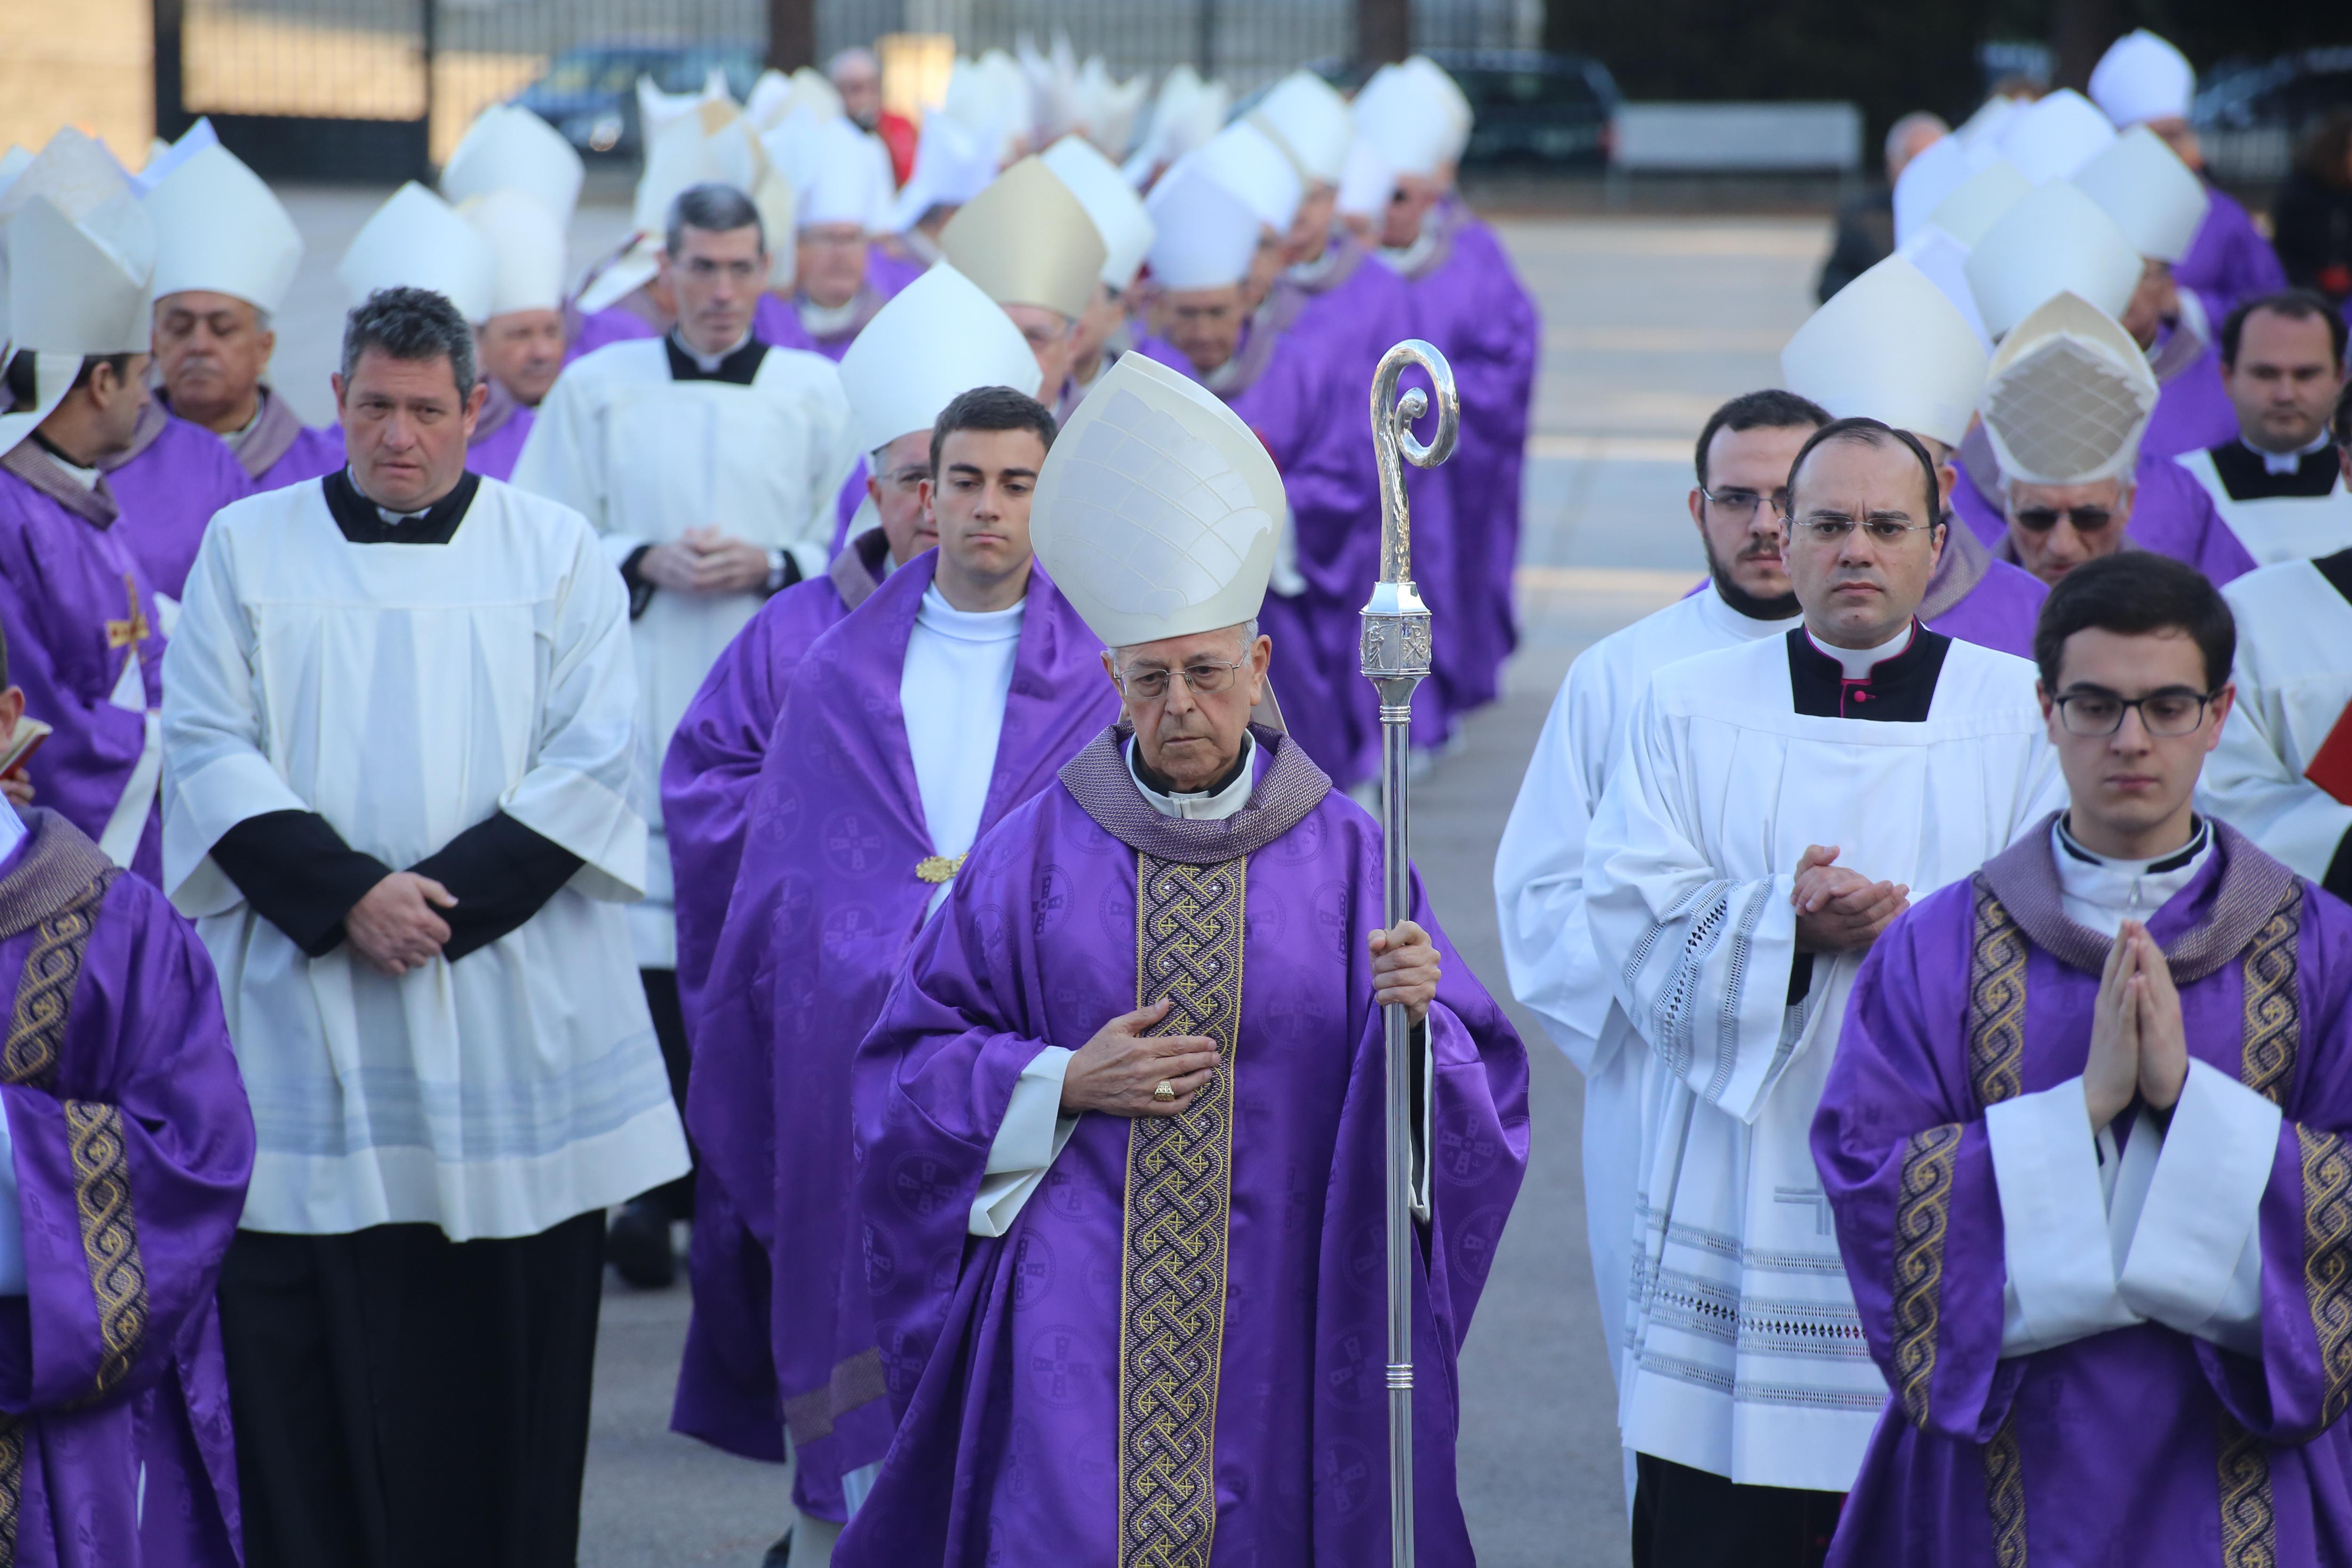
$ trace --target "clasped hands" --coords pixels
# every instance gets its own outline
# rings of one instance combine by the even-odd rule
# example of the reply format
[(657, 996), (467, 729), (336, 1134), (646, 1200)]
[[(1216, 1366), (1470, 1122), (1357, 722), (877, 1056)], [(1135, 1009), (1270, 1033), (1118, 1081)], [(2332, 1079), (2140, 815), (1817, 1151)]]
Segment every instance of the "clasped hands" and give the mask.
[(1909, 907), (1906, 885), (1874, 881), (1850, 869), (1834, 865), (1839, 847), (1813, 845), (1805, 850), (1796, 873), (1790, 901), (1796, 909), (1796, 948), (1802, 953), (1835, 953), (1867, 949), (1895, 918)]
[(770, 573), (770, 557), (763, 548), (727, 535), (715, 527), (687, 529), (677, 539), (651, 546), (636, 564), (638, 576), (658, 588), (683, 592), (710, 593), (751, 591), (765, 585)]
[(435, 911), (455, 908), (458, 901), (441, 883), (412, 872), (394, 872), (382, 879), (343, 916), (347, 941), (379, 972), (396, 977), (437, 957), (451, 936), (450, 926)]
[(2085, 1103), (2094, 1131), (2105, 1127), (2129, 1105), (2136, 1092), (2158, 1112), (2168, 1111), (2179, 1101), (2189, 1062), (2181, 1003), (2162, 952), (2139, 922), (2126, 921), (2110, 951), (2095, 1004), (2091, 1043), (2083, 1079)]

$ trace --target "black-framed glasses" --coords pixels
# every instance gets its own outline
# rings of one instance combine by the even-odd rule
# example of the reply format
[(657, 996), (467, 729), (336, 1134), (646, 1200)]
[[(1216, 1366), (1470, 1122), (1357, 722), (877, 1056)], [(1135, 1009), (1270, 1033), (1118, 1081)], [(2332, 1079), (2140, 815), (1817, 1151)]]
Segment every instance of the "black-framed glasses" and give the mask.
[(1857, 523), (1855, 519), (1837, 514), (1824, 514), (1791, 522), (1791, 529), (1801, 529), (1813, 539), (1824, 544), (1834, 544), (1849, 538), (1858, 526), (1875, 543), (1890, 546), (1898, 543), (1908, 532), (1931, 530), (1937, 524), (1912, 524), (1889, 517), (1874, 517)]
[(2067, 733), (2082, 737), (2104, 737), (2118, 733), (2126, 712), (2137, 708), (2144, 729), (2153, 737), (2177, 737), (2192, 734), (2201, 727), (2207, 707), (2220, 694), (2219, 690), (2200, 693), (2183, 687), (2170, 687), (2132, 700), (2096, 687), (2071, 690), (2053, 699)]
[(1784, 486), (1767, 497), (1748, 489), (1734, 487), (1719, 493), (1712, 491), (1701, 485), (1698, 489), (1708, 503), (1718, 509), (1729, 519), (1744, 523), (1754, 517), (1759, 507), (1769, 501), (1776, 514), (1785, 514), (1790, 493)]
[(2107, 528), (2115, 515), (2110, 507), (2092, 506), (2079, 506), (2063, 508), (2041, 507), (2022, 508), (2012, 513), (2013, 521), (2032, 533), (2048, 533), (2063, 518), (2069, 520), (2073, 528), (2079, 533), (2095, 533)]
[[(1248, 660), (1227, 663), (1199, 661), (1183, 665), (1181, 674), (1188, 688), (1196, 695), (1219, 694), (1232, 687), (1239, 671), (1247, 667)], [(1181, 673), (1165, 668), (1121, 671), (1119, 680), (1122, 691), (1130, 696), (1146, 701), (1161, 699), (1169, 693), (1174, 674)]]

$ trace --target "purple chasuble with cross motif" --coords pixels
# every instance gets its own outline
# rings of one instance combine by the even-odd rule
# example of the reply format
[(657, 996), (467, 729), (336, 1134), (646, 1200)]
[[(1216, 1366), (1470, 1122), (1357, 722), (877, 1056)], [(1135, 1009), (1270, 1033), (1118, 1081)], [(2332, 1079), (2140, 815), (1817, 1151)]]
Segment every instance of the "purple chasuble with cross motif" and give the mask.
[[(696, 1015), (687, 1119), (705, 1166), (772, 1262), (771, 1312), (775, 1393), (796, 1459), (795, 1500), (813, 1515), (846, 1517), (841, 1478), (881, 1458), (892, 1431), (865, 1281), (851, 1145), (851, 1052), (878, 1012), (939, 885), (921, 873), (934, 856), (898, 699), (908, 638), (938, 558), (928, 551), (895, 572), (856, 610), (814, 641), (794, 673), (748, 807), (740, 868)], [(1033, 794), (1118, 710), (1118, 694), (1100, 668), (1101, 645), (1041, 570), (1033, 568), (980, 835)]]
[(141, 562), (153, 592), (179, 601), (205, 528), (217, 510), (254, 492), (257, 487), (228, 444), (208, 430), (171, 414), (160, 399), (152, 399), (142, 413), (130, 450), (100, 465), (121, 514), (114, 527)]
[(16, 993), (0, 1077), (22, 1225), (26, 1285), (0, 1300), (0, 1491), (20, 1568), (221, 1568), (240, 1560), (242, 1536), (226, 1375), (214, 1300), (219, 1270), (243, 1207), (256, 1140), (209, 959), (190, 928), (150, 883), (123, 874), (59, 814), (33, 810), (26, 836), (0, 862), (0, 969)]
[[(2012, 1260), (2035, 1239), (2004, 1234), (2005, 1217), (2048, 1196), (2000, 1189), (1990, 1108), (2051, 1091), (2078, 1102), (2107, 941), (2064, 914), (2047, 818), (1976, 874), (1925, 898), (1882, 936), (1860, 970), (1811, 1138), (1871, 1351), (1893, 1390), (1840, 1521), (1832, 1565), (2352, 1563), (2352, 1436), (2339, 1418), (2352, 1392), (2352, 912), (2219, 822), (2209, 862), (2146, 922), (2178, 984), (2192, 1076), (2162, 1140), (2187, 1142), (2194, 1079), (2205, 1071), (2268, 1120), (2221, 1179), (2166, 1193), (2168, 1146), (2117, 1268), (2097, 1275), (2137, 1310), (2045, 1349), (2004, 1341), (2041, 1323), (2043, 1298)], [(2162, 1205), (2215, 1228), (2234, 1210), (2222, 1190), (2241, 1181), (2249, 1231), (2220, 1244), (2242, 1271), (2258, 1250), (2259, 1279), (2243, 1299), (2255, 1331), (2242, 1351), (2164, 1322), (2176, 1312), (2132, 1293), (2136, 1277), (2189, 1276), (2177, 1260), (2201, 1245), (2152, 1221)], [(2112, 1228), (2138, 1141), (2155, 1127), (2128, 1111), (2115, 1123), (2125, 1176), (2084, 1178), (2116, 1181)], [(2139, 1249), (2167, 1242), (2144, 1266)]]
[[(976, 1568), (1051, 1553), (1071, 1563), (1369, 1563), (1388, 1560), (1383, 1049), (1367, 939), (1381, 925), (1380, 829), (1277, 732), (1255, 731), (1271, 756), (1242, 811), (1220, 821), (1161, 817), (1133, 784), (1118, 729), (1106, 731), (976, 849), (856, 1056), (856, 1129), (867, 1281), (899, 1429), (870, 1497), (835, 1548), (842, 1568)], [(1419, 1561), (1448, 1568), (1473, 1561), (1455, 1488), (1456, 1359), (1525, 1167), (1528, 1065), (1521, 1040), (1439, 928), (1415, 880), (1412, 915), (1435, 940), (1444, 972), (1423, 1031), (1429, 1212), (1412, 1256)], [(1049, 1045), (1076, 1050), (1110, 1019), (1164, 997), (1176, 1004), (1155, 1032), (1204, 1033), (1221, 1043), (1217, 1077), (1176, 1117), (1084, 1114), (1002, 1237), (969, 1236), (969, 1214), (1020, 1073)]]

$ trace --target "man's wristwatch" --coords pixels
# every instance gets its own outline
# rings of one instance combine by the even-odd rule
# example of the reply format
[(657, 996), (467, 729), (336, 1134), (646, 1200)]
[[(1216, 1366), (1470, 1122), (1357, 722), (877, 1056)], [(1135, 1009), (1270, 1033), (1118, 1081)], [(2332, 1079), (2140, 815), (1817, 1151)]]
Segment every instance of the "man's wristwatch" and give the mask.
[(767, 551), (768, 571), (764, 585), (765, 591), (772, 594), (792, 584), (798, 577), (796, 563), (788, 551), (779, 549)]

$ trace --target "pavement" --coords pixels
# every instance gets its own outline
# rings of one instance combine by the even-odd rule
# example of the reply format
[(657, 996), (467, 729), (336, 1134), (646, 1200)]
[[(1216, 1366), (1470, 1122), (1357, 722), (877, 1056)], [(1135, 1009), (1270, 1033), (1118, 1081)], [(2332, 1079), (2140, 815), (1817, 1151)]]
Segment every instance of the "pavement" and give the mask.
[[(1810, 312), (1811, 280), (1829, 243), (1826, 222), (1805, 217), (1498, 217), (1497, 227), (1540, 307), (1546, 338), (1528, 472), (1519, 591), (1522, 645), (1507, 671), (1504, 699), (1465, 723), (1463, 746), (1414, 787), (1414, 853), (1436, 912), (1471, 967), (1498, 994), (1506, 989), (1490, 883), (1499, 834), (1553, 694), (1575, 654), (1594, 640), (1680, 597), (1704, 569), (1686, 505), (1693, 440), (1707, 412), (1732, 394), (1778, 383), (1778, 348)], [(1490, 1568), (1622, 1568), (1629, 1560), (1613, 1396), (1585, 1246), (1579, 1149), (1581, 1082), (1529, 1015), (1510, 1006), (1534, 1063), (1531, 1165), (1471, 1333), (1461, 1367), (1460, 1491), (1480, 1561)], [(579, 1563), (585, 1568), (754, 1567), (790, 1516), (788, 1471), (737, 1459), (667, 1432), (667, 1413), (689, 1306), (685, 1288), (646, 1294), (610, 1281), (604, 1304)], [(320, 189), (289, 193), (310, 254), (279, 324), (277, 383), (307, 420), (328, 419), (339, 301), (331, 263), (383, 193)], [(587, 204), (574, 225), (574, 269), (617, 241), (627, 217), (618, 205)]]

